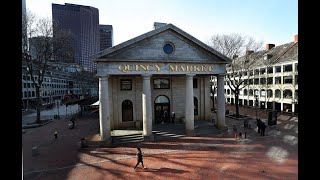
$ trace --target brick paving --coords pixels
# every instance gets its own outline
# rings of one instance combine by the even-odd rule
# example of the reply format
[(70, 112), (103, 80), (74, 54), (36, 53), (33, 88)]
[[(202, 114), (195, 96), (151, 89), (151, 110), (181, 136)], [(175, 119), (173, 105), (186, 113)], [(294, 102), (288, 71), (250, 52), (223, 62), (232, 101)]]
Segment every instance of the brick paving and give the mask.
[[(22, 135), (24, 179), (298, 179), (298, 118), (281, 115), (278, 119), (278, 125), (266, 128), (266, 136), (262, 137), (257, 133), (255, 121), (251, 120), (253, 125), (252, 129), (243, 128), (243, 121), (227, 118), (225, 119), (229, 129), (225, 134), (217, 131), (199, 136), (177, 138), (173, 139), (164, 139), (154, 142), (143, 142), (139, 143), (145, 155), (144, 162), (147, 169), (142, 169), (140, 164), (134, 172), (132, 168), (136, 163), (135, 155), (138, 144), (134, 143), (102, 148), (79, 149), (78, 143), (83, 136), (92, 139), (97, 138), (98, 126), (98, 118), (77, 118), (76, 123), (76, 128), (71, 130), (67, 129), (68, 120), (64, 119), (57, 120), (44, 126), (32, 129), (27, 129), (26, 133)], [(232, 136), (232, 124), (237, 124), (239, 132), (247, 132), (247, 139), (241, 139), (235, 140)], [(31, 148), (38, 145), (39, 155), (32, 156)], [(54, 139), (53, 132), (58, 130), (58, 139)], [(255, 112), (247, 111), (247, 115), (255, 116)], [(225, 108), (231, 110), (231, 106)]]

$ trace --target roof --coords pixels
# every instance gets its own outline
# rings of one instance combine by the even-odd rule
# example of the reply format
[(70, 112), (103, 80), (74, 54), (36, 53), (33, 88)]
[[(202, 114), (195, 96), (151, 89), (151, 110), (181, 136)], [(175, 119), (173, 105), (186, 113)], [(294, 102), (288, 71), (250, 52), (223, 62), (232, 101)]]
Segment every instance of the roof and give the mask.
[[(282, 45), (276, 46), (272, 48), (269, 50), (263, 50), (255, 52), (249, 55), (242, 56), (235, 59), (237, 61), (244, 61), (247, 57), (248, 61), (253, 63), (251, 68), (254, 67), (258, 67), (272, 65), (285, 62), (298, 60), (298, 42), (291, 42)], [(265, 60), (265, 56), (269, 56), (268, 60)]]
[(158, 28), (148, 32), (129, 40), (117, 45), (104, 50), (97, 53), (94, 57), (94, 58), (96, 62), (101, 61), (101, 58), (102, 60), (104, 56), (110, 55), (110, 54), (121, 50), (125, 48), (128, 48), (132, 46), (137, 43), (141, 42), (141, 41), (149, 38), (165, 31), (171, 30), (182, 36), (184, 38), (190, 41), (199, 46), (205, 51), (209, 53), (219, 57), (223, 62), (230, 63), (231, 59), (220, 53), (204, 43), (182, 30), (172, 24), (168, 24), (166, 25)]

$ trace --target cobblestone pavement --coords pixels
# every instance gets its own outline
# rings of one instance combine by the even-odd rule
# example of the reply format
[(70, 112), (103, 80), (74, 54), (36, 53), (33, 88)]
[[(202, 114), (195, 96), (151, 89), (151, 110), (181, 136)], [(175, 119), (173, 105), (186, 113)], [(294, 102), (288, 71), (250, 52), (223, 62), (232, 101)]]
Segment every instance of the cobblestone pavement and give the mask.
[[(142, 169), (140, 165), (133, 171), (136, 160), (135, 156), (137, 144), (133, 143), (105, 148), (97, 148), (79, 149), (78, 143), (82, 137), (93, 138), (98, 133), (98, 118), (81, 118), (76, 120), (76, 128), (72, 130), (67, 129), (68, 120), (64, 119), (57, 120), (44, 126), (36, 128), (22, 135), (24, 179), (147, 179), (291, 179), (298, 179), (298, 118), (289, 116), (280, 116), (278, 120), (278, 125), (266, 128), (266, 136), (262, 137), (257, 132), (255, 122), (251, 120), (253, 125), (252, 129), (243, 128), (243, 121), (227, 118), (226, 120), (229, 130), (224, 133), (216, 132), (199, 136), (165, 139), (154, 142), (141, 142), (139, 145), (144, 153), (144, 163), (147, 169)], [(232, 129), (233, 124), (237, 125), (239, 131), (247, 133), (247, 139), (234, 139)], [(32, 150), (34, 146), (38, 146), (38, 155), (32, 157)], [(53, 133), (56, 129), (58, 133), (58, 139), (54, 139)]]

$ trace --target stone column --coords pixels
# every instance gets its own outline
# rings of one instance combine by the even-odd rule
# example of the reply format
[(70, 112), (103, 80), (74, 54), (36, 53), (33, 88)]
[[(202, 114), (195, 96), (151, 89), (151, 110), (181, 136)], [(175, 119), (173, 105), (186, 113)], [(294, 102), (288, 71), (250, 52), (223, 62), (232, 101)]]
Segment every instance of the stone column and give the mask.
[(108, 85), (108, 81), (109, 75), (105, 76), (100, 76), (99, 79), (99, 111), (100, 131), (100, 139), (102, 142), (103, 143), (110, 144), (111, 142), (110, 122), (110, 113), (109, 100)]
[(204, 78), (205, 82), (204, 85), (204, 89), (205, 99), (204, 97), (205, 104), (204, 109), (205, 107), (205, 113), (204, 120), (208, 121), (212, 122), (211, 121), (213, 114), (211, 111), (211, 106), (212, 102), (210, 94), (211, 93), (210, 88), (211, 88), (210, 83), (210, 78), (209, 76), (205, 76)]
[(151, 75), (149, 74), (145, 75), (142, 75), (143, 81), (143, 90), (142, 99), (142, 103), (143, 127), (143, 135), (145, 139), (153, 140), (154, 138), (152, 132), (152, 109), (151, 96), (151, 92), (150, 79)]
[(219, 129), (224, 129), (226, 128), (225, 121), (225, 105), (224, 88), (224, 75), (218, 75), (217, 78), (217, 112), (217, 120), (216, 124)]
[(193, 84), (193, 74), (187, 74), (186, 77), (186, 95), (185, 112), (185, 125), (186, 133), (189, 135), (193, 135), (194, 133), (194, 101)]

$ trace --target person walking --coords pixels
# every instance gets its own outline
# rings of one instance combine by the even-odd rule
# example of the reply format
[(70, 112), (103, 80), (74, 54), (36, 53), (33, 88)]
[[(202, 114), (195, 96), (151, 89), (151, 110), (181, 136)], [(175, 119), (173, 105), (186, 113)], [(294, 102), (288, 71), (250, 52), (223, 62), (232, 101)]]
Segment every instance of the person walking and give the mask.
[(265, 136), (265, 130), (266, 126), (265, 123), (261, 123), (260, 127), (261, 125), (261, 136)]
[(174, 123), (175, 117), (175, 112), (172, 112), (171, 116), (171, 120), (173, 124)]
[(257, 119), (257, 121), (258, 133), (262, 133), (260, 132), (261, 130), (261, 123), (262, 123), (260, 119)]
[(138, 151), (136, 155), (137, 155), (137, 163), (133, 169), (134, 171), (135, 169), (138, 165), (140, 162), (141, 162), (143, 169), (147, 169), (146, 168), (143, 163), (143, 155), (141, 149), (142, 148), (137, 148)]

